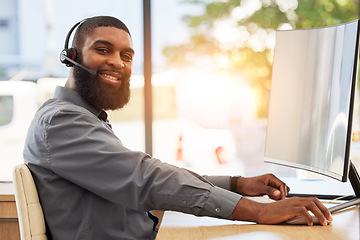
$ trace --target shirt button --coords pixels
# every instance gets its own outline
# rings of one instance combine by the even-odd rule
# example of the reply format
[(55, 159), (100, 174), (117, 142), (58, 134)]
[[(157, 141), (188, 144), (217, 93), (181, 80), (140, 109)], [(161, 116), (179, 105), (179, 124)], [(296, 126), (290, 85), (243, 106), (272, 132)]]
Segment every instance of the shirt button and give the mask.
[(215, 209), (215, 210), (218, 214), (221, 210), (219, 207)]
[(183, 205), (187, 205), (187, 201), (185, 200), (183, 200)]

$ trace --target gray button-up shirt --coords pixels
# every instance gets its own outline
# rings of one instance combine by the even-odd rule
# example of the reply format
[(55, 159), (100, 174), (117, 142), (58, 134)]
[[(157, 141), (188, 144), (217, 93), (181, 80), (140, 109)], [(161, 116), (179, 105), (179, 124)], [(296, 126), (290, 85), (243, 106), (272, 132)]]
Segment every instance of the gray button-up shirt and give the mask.
[(99, 119), (101, 113), (88, 104), (79, 94), (67, 88), (57, 87), (54, 97), (43, 104), (36, 114), (29, 129), (24, 150), (24, 158), (33, 175), (39, 194), (47, 225), (53, 239), (108, 239), (154, 239), (156, 235), (153, 221), (148, 214), (152, 210), (172, 210), (202, 216), (209, 216), (227, 219), (232, 219), (232, 212), (241, 196), (227, 190), (229, 183), (229, 177), (202, 177), (190, 171), (167, 164), (144, 153), (127, 149), (116, 136), (107, 122)]

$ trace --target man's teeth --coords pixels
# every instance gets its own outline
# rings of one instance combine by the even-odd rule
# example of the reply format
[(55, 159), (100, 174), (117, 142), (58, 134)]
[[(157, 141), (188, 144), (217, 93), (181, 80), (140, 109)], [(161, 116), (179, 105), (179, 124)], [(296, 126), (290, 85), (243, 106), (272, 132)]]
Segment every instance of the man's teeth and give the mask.
[(118, 78), (112, 76), (107, 74), (104, 74), (104, 76), (113, 80), (118, 80)]

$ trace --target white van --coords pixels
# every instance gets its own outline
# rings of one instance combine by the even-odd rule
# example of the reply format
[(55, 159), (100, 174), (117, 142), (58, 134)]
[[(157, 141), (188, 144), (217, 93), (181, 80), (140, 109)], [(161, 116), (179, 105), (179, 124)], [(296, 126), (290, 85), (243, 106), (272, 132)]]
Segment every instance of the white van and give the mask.
[(32, 82), (18, 81), (0, 81), (0, 181), (12, 181), (12, 170), (15, 165), (23, 162), (23, 149), (27, 131), (30, 123), (38, 107), (36, 93), (37, 91), (36, 84)]

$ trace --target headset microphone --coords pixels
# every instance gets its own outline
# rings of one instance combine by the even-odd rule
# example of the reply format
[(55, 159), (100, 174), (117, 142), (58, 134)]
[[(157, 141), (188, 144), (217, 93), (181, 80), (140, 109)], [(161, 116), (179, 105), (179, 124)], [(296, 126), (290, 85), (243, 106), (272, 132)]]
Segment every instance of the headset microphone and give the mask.
[(77, 23), (72, 27), (68, 33), (65, 41), (65, 45), (63, 50), (61, 51), (60, 56), (60, 61), (68, 67), (72, 67), (75, 65), (79, 67), (93, 75), (96, 75), (96, 72), (92, 70), (77, 62), (77, 50), (74, 48), (68, 48), (68, 45), (71, 34), (76, 27), (85, 21), (87, 20), (85, 19)]
[[(60, 55), (60, 60), (61, 62), (66, 61), (70, 61), (68, 62), (72, 63), (72, 66), (76, 65), (77, 66), (88, 72), (93, 75), (96, 75), (96, 72), (75, 61), (71, 59), (65, 55), (64, 51), (62, 51)], [(68, 64), (67, 65), (68, 67)]]

